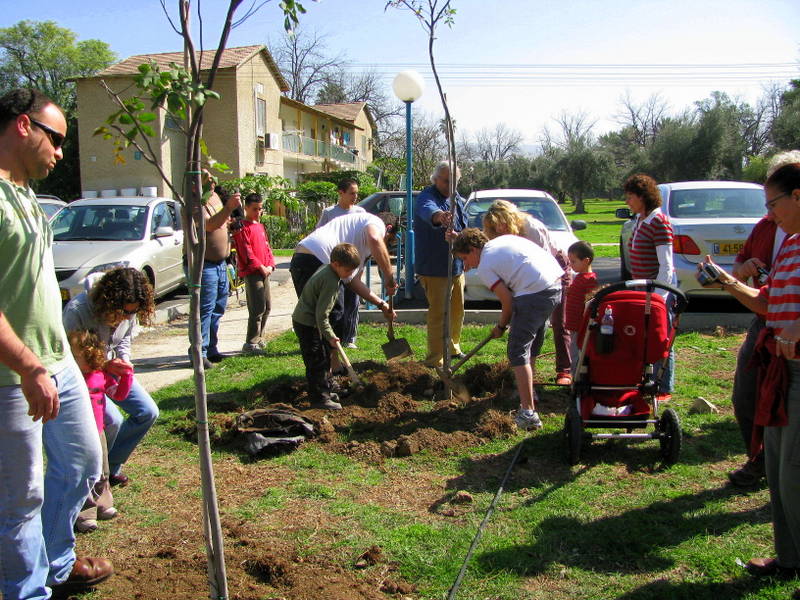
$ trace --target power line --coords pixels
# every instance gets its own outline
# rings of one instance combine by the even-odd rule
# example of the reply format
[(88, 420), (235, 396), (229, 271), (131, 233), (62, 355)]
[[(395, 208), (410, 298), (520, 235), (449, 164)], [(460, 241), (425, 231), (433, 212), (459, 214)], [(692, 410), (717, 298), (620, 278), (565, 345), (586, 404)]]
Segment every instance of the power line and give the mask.
[[(796, 63), (783, 62), (779, 63), (704, 63), (700, 64), (680, 63), (608, 63), (586, 64), (569, 63), (551, 64), (517, 63), (442, 63), (437, 66), (442, 80), (455, 87), (498, 87), (521, 86), (525, 87), (609, 85), (652, 86), (701, 86), (735, 84), (752, 86), (778, 80), (783, 81), (797, 77), (800, 72)], [(349, 63), (346, 68), (350, 70), (370, 70), (382, 78), (392, 78), (398, 71), (409, 68), (419, 69), (425, 79), (432, 80), (428, 63)]]

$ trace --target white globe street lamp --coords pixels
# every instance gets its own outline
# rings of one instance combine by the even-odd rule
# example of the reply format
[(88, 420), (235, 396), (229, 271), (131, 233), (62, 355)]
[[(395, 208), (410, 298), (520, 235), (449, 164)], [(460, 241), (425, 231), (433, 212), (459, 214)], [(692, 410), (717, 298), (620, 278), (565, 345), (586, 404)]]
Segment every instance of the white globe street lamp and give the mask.
[(406, 268), (405, 285), (405, 298), (410, 300), (413, 296), (414, 276), (414, 212), (412, 192), (412, 115), (411, 105), (422, 95), (424, 89), (424, 80), (418, 72), (411, 70), (406, 70), (397, 74), (393, 81), (392, 87), (395, 96), (406, 104), (406, 184), (407, 230), (405, 242), (405, 264)]

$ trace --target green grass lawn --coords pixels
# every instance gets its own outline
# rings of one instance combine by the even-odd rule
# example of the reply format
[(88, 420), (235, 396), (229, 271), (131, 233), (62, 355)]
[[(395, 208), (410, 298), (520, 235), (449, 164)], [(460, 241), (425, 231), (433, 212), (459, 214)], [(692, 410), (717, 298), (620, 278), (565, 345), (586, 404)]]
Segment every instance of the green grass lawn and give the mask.
[[(581, 219), (587, 222), (587, 229), (574, 232), (577, 237), (594, 245), (595, 257), (619, 257), (619, 251), (618, 246), (621, 227), (624, 221), (615, 217), (614, 213), (616, 209), (625, 207), (624, 202), (604, 199), (589, 199), (584, 202), (587, 213), (583, 214), (575, 214), (573, 205), (562, 206), (569, 221)], [(606, 245), (601, 246), (597, 244), (614, 244), (611, 246)]]
[[(679, 463), (668, 468), (659, 462), (658, 442), (636, 444), (598, 440), (585, 449), (580, 465), (568, 467), (561, 446), (562, 409), (543, 413), (544, 430), (528, 435), (521, 433), (473, 448), (387, 459), (378, 466), (326, 450), (325, 444), (306, 444), (292, 454), (251, 464), (242, 458), (239, 495), (222, 497), (223, 519), (236, 517), (269, 529), (276, 542), (291, 544), (299, 555), (314, 560), (340, 560), (345, 570), (366, 547), (377, 544), (402, 577), (418, 586), (411, 598), (443, 598), (454, 581), (470, 543), (518, 444), (523, 444), (521, 458), (474, 555), (458, 596), (462, 599), (687, 599), (775, 599), (788, 597), (798, 582), (750, 578), (735, 561), (773, 554), (767, 491), (741, 493), (727, 485), (726, 473), (743, 459), (742, 446), (729, 401), (736, 351), (742, 336), (684, 333), (677, 340), (676, 390), (671, 405), (682, 418), (684, 444)], [(269, 382), (302, 377), (303, 370), (294, 335), (290, 331), (269, 344), (269, 357), (230, 357), (207, 374), (210, 410), (248, 409), (257, 397), (250, 391)], [(184, 421), (192, 406), (193, 383), (186, 380), (155, 393), (163, 415), (145, 443), (148, 447), (169, 448), (172, 463), (161, 468), (167, 487), (173, 472), (192, 464), (196, 446), (169, 431), (173, 425)], [(379, 360), (378, 346), (386, 340), (385, 328), (362, 324), (351, 361)], [(315, 515), (315, 525), (301, 533), (279, 525), (287, 511), (303, 511), (305, 507)], [(273, 470), (286, 469), (295, 476), (282, 483), (267, 483), (247, 476), (248, 471), (266, 463)], [(407, 338), (421, 359), (425, 346), (424, 329), (401, 325), (396, 335)], [(491, 364), (504, 358), (505, 340), (492, 340), (475, 360)], [(695, 396), (702, 396), (720, 408), (720, 414), (692, 415), (688, 410)], [(463, 346), (467, 350), (488, 333), (488, 327), (465, 327)], [(441, 512), (458, 490), (468, 491), (474, 501), (454, 507), (450, 517)], [(432, 489), (439, 500), (426, 509), (415, 507), (414, 495)], [(159, 535), (160, 519), (150, 517), (138, 525), (142, 536)], [(544, 387), (549, 406), (568, 403), (565, 392)], [(543, 376), (553, 374), (552, 356), (545, 356), (538, 365)], [(134, 459), (128, 468), (134, 479), (145, 479), (146, 474)], [(136, 488), (126, 490), (128, 504), (136, 504)], [(227, 462), (228, 451), (219, 447), (216, 460)], [(592, 212), (601, 223), (609, 219), (599, 209)], [(553, 351), (549, 338), (542, 352)], [(113, 530), (106, 539), (113, 547)]]
[[(585, 230), (574, 232), (577, 238), (595, 244), (613, 244), (613, 246), (595, 246), (595, 255), (599, 257), (619, 257), (618, 245), (620, 230), (624, 221), (615, 217), (614, 212), (617, 208), (624, 208), (625, 204), (621, 201), (613, 201), (605, 199), (589, 199), (585, 201), (586, 214), (573, 214), (574, 208), (573, 204), (561, 205), (568, 220), (585, 220), (588, 226)], [(290, 256), (294, 253), (293, 249), (273, 249), (273, 253), (277, 256)]]

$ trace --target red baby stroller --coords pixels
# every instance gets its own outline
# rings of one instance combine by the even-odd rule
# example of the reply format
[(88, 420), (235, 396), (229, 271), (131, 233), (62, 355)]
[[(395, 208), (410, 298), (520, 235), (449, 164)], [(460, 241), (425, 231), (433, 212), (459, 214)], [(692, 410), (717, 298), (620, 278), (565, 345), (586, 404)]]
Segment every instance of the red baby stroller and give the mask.
[[(686, 308), (687, 300), (680, 290), (653, 280), (632, 280), (613, 284), (600, 290), (587, 304), (579, 337), (580, 353), (563, 431), (566, 452), (570, 465), (578, 462), (584, 440), (617, 438), (624, 439), (659, 439), (663, 461), (669, 464), (676, 462), (680, 451), (682, 438), (679, 419), (674, 410), (667, 408), (660, 416), (656, 393), (677, 329), (678, 315)], [(658, 288), (669, 291), (673, 318), (670, 319), (664, 299), (654, 291)], [(585, 432), (587, 428), (619, 431), (599, 433)], [(651, 433), (634, 431), (646, 429), (652, 423), (655, 430)]]

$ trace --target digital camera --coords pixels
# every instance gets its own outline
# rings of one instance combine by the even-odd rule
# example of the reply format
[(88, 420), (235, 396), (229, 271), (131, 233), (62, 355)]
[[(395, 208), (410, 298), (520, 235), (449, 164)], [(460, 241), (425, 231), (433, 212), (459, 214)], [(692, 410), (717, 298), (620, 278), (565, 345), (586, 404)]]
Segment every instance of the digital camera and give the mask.
[(722, 273), (721, 269), (712, 263), (700, 263), (698, 266), (698, 270), (695, 275), (698, 282), (703, 286), (707, 286), (719, 281), (719, 279)]

